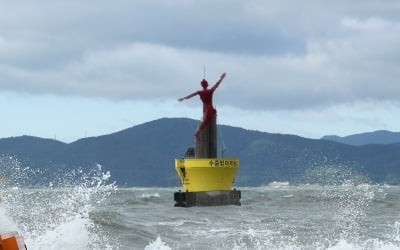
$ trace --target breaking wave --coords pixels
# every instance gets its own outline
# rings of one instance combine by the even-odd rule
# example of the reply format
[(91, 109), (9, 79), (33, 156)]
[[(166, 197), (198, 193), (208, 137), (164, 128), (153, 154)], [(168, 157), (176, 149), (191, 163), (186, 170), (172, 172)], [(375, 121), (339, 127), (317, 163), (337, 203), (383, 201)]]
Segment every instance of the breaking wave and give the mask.
[[(30, 179), (39, 179), (43, 171), (24, 166), (14, 157), (1, 158), (0, 162), (2, 168), (0, 175), (3, 179), (0, 189), (2, 193), (2, 201), (0, 205), (0, 231), (18, 231), (24, 238), (29, 249), (113, 249), (114, 242), (107, 238), (107, 233), (103, 231), (101, 227), (95, 224), (91, 218), (91, 214), (95, 211), (97, 207), (102, 205), (110, 195), (116, 191), (114, 183), (109, 183), (110, 173), (102, 171), (101, 165), (97, 165), (89, 169), (75, 169), (57, 173), (57, 177), (46, 184), (40, 181), (36, 187)], [(29, 188), (25, 187), (28, 182)]]

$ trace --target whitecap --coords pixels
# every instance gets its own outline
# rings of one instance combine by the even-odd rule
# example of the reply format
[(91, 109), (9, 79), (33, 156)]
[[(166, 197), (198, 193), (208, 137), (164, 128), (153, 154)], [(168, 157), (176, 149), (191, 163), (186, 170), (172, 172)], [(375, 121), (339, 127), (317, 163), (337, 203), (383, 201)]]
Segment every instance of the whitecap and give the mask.
[(268, 186), (274, 188), (286, 188), (290, 186), (289, 182), (279, 182), (276, 181), (269, 183)]
[(166, 245), (161, 239), (160, 237), (157, 237), (155, 241), (149, 243), (144, 249), (145, 250), (171, 250), (171, 248)]
[(157, 193), (143, 193), (141, 194), (141, 198), (149, 198), (156, 197), (156, 198), (160, 197), (160, 194), (156, 192)]

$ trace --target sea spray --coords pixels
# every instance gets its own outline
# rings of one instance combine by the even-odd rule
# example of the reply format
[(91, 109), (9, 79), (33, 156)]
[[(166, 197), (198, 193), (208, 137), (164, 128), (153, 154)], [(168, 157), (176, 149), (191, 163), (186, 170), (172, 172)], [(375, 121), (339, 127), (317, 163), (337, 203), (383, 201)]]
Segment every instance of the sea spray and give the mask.
[(162, 241), (160, 237), (157, 237), (155, 241), (150, 242), (147, 246), (145, 246), (144, 250), (171, 250), (171, 248), (166, 245), (165, 242)]
[[(29, 249), (116, 249), (117, 243), (111, 241), (101, 227), (91, 220), (91, 213), (104, 203), (109, 196), (116, 191), (115, 183), (109, 183), (110, 173), (104, 173), (100, 165), (96, 165), (88, 169), (77, 168), (72, 170), (58, 171), (55, 178), (45, 186), (42, 181), (36, 188), (27, 178), (39, 179), (42, 172), (25, 166), (12, 157), (3, 158), (2, 176), (7, 178), (2, 184), (3, 196), (0, 212), (0, 217), (7, 217), (9, 221), (1, 220), (0, 227), (11, 227), (19, 232), (24, 237)], [(29, 188), (24, 187), (23, 183), (29, 183)], [(5, 173), (14, 173), (8, 175)]]
[(329, 163), (320, 164), (320, 165), (317, 164), (305, 170), (304, 175), (300, 178), (299, 183), (317, 184), (327, 186), (327, 185), (334, 186), (340, 186), (344, 183), (348, 182), (357, 185), (357, 184), (368, 183), (368, 179), (361, 173), (357, 171), (355, 167), (351, 164), (345, 165), (341, 164)]
[(331, 219), (332, 227), (327, 230), (330, 232), (328, 238), (330, 247), (344, 244), (343, 240), (344, 238), (347, 244), (351, 244), (354, 246), (358, 246), (366, 243), (366, 233), (370, 230), (369, 225), (367, 222), (367, 213), (371, 203), (373, 202), (374, 194), (369, 184), (355, 185), (349, 180), (340, 186), (325, 187), (321, 195), (323, 198), (321, 206), (324, 207), (329, 207), (333, 212), (331, 212)]
[(16, 224), (12, 219), (8, 212), (4, 207), (4, 205), (0, 203), (0, 232), (7, 232), (18, 231), (17, 225)]

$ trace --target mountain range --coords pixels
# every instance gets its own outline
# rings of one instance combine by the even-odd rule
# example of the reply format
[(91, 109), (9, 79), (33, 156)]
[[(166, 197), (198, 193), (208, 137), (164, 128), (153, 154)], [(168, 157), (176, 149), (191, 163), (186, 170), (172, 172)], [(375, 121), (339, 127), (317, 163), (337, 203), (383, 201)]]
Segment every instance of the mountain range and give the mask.
[[(51, 181), (51, 174), (61, 169), (68, 170), (80, 169), (89, 170), (99, 163), (104, 171), (110, 171), (112, 180), (119, 186), (155, 186), (166, 187), (181, 186), (174, 169), (174, 159), (183, 157), (186, 150), (194, 145), (194, 138), (193, 134), (199, 121), (183, 118), (163, 118), (142, 124), (114, 133), (106, 135), (81, 139), (71, 143), (64, 143), (56, 140), (27, 136), (14, 137), (0, 139), (0, 165), (11, 164), (7, 159), (18, 159), (22, 167), (42, 170), (43, 175), (30, 179), (31, 185), (44, 180)], [(224, 148), (224, 157), (240, 157), (240, 168), (236, 177), (235, 186), (258, 186), (267, 184), (274, 181), (287, 181), (294, 183), (340, 184), (345, 181), (377, 183), (400, 184), (400, 143), (384, 144), (370, 144), (356, 146), (332, 141), (328, 138), (320, 139), (309, 139), (294, 135), (267, 133), (223, 125), (218, 125), (218, 139), (219, 149)], [(13, 174), (4, 172), (0, 175)], [(223, 155), (221, 149), (219, 155)]]
[(400, 132), (393, 132), (385, 130), (378, 130), (378, 131), (356, 134), (342, 137), (335, 135), (331, 135), (322, 137), (322, 139), (327, 140), (334, 141), (346, 144), (353, 145), (379, 144), (391, 144), (400, 142)]

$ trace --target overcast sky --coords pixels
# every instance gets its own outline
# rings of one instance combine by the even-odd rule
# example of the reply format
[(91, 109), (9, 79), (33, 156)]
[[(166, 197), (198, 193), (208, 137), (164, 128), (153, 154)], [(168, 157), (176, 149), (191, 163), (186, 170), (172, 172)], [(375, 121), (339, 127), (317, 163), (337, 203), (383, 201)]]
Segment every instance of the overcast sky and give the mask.
[(214, 102), (217, 107), (219, 123), (267, 132), (295, 134), (312, 139), (330, 134), (345, 135), (382, 129), (400, 132), (400, 0), (318, 1), (215, 0), (193, 1), (189, 0), (95, 1), (5, 0), (0, 4), (0, 138), (13, 136), (30, 135), (70, 142), (83, 137), (107, 134), (145, 122), (164, 117), (187, 117), (197, 119), (201, 117), (201, 100), (194, 98), (180, 103), (175, 100), (199, 89), (205, 65), (207, 79), (212, 85), (224, 71), (227, 76), (215, 93)]

